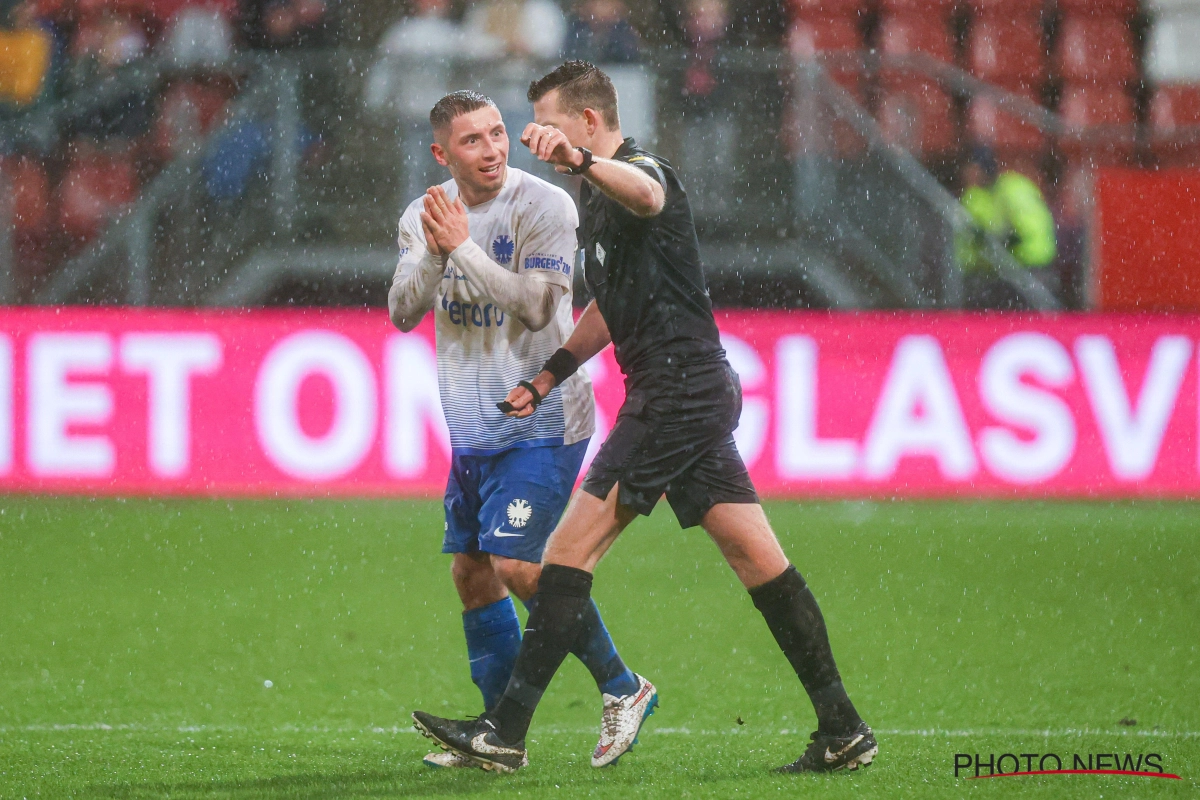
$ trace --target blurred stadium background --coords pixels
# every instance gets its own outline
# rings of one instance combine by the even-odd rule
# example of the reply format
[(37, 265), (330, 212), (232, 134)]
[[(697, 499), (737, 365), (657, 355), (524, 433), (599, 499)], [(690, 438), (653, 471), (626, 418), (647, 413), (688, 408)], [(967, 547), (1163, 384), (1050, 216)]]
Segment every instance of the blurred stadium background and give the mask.
[[(428, 155), (427, 109), (447, 86), (476, 86), (496, 97), (514, 131), (531, 116), (523, 97), (529, 78), (563, 56), (589, 58), (609, 68), (621, 90), (625, 129), (662, 152), (687, 176), (718, 305), (788, 308), (1000, 308), (1195, 307), (1197, 298), (1177, 286), (1177, 295), (1123, 289), (1133, 255), (1115, 252), (1100, 270), (1104, 231), (1147, 233), (1145, 221), (1097, 218), (1097, 194), (1107, 168), (1135, 169), (1157, 177), (1140, 191), (1159, 199), (1182, 179), (1162, 171), (1200, 163), (1200, 58), (1188, 43), (1200, 26), (1200, 5), (1189, 0), (870, 0), (711, 0), (707, 2), (380, 0), (333, 3), (326, 0), (6, 0), (0, 84), (3, 97), (0, 150), (9, 201), (0, 213), (1, 294), (8, 302), (161, 305), (380, 305), (399, 208), (438, 174)], [(1055, 247), (1033, 255), (981, 239), (987, 258), (965, 258), (961, 240), (977, 221), (957, 202), (971, 180), (968, 164), (983, 146), (999, 168), (1032, 178), (1052, 216)], [(532, 168), (528, 156), (513, 149), (513, 164)]]
[[(400, 209), (442, 175), (429, 156), (428, 108), (449, 88), (476, 87), (497, 99), (511, 134), (530, 121), (526, 85), (568, 56), (602, 64), (620, 90), (623, 130), (676, 164), (689, 191), (724, 342), (747, 394), (738, 441), (784, 543), (822, 598), (844, 674), (886, 747), (869, 775), (811, 786), (831, 796), (958, 797), (966, 790), (952, 772), (954, 752), (1160, 753), (1183, 781), (1031, 779), (1021, 787), (1040, 797), (1195, 796), (1200, 785), (1200, 431), (1200, 0), (0, 0), (0, 797), (341, 797), (494, 792), (487, 778), (421, 774), (422, 741), (403, 732), (412, 707), (476, 713), (446, 561), (437, 551), (448, 444), (437, 398), (432, 325), (399, 335), (384, 314)], [(714, 550), (662, 512), (634, 527), (602, 567), (596, 594), (629, 663), (652, 669), (665, 703), (638, 755), (601, 776), (586, 768), (595, 714), (584, 675), (568, 666), (539, 712), (536, 766), (505, 785), (530, 794), (726, 796), (793, 790), (764, 771), (795, 756), (810, 726), (797, 685)], [(624, 393), (609, 355), (592, 362), (602, 436)], [(510, 163), (576, 189), (513, 146)]]

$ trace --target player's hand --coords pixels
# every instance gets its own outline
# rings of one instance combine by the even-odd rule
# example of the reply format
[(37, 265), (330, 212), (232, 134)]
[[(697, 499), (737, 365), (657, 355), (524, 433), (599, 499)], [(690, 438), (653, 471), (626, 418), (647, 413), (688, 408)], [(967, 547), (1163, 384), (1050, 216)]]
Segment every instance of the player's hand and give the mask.
[(459, 199), (450, 201), (444, 189), (438, 185), (429, 189), (424, 198), (424, 210), (421, 215), (422, 224), (429, 231), (441, 253), (449, 254), (469, 238), (469, 225), (465, 207)]
[(437, 244), (436, 239), (430, 227), (425, 224), (424, 219), (422, 219), (422, 227), (426, 242), (427, 250), (430, 254), (436, 257), (441, 257), (442, 253)]
[[(504, 401), (512, 407), (512, 411), (506, 412), (507, 416), (518, 419), (528, 417), (535, 412), (534, 396), (528, 389), (522, 386), (518, 386), (510, 391)], [(542, 397), (544, 399), (555, 386), (554, 376), (550, 372), (543, 371), (531, 381)]]
[(540, 160), (554, 165), (559, 173), (565, 173), (582, 165), (584, 155), (574, 148), (563, 132), (557, 128), (530, 123), (525, 128), (520, 138), (520, 142), (528, 147), (533, 155)]

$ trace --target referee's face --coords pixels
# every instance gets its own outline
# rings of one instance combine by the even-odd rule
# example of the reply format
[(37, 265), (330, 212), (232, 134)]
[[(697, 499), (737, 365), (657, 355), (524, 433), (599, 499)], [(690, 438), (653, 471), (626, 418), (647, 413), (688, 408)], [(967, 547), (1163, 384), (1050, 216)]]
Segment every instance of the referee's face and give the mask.
[(590, 147), (593, 141), (594, 127), (590, 128), (585, 115), (571, 113), (561, 108), (558, 102), (559, 91), (555, 88), (533, 104), (534, 116), (536, 124), (559, 129), (566, 137), (572, 146)]
[(451, 121), (445, 142), (435, 144), (434, 156), (441, 164), (447, 167), (460, 188), (468, 190), (463, 194), (481, 198), (477, 203), (489, 199), (503, 187), (506, 176), (506, 165), (509, 149), (509, 140), (501, 115), (496, 108), (490, 106), (456, 117)]

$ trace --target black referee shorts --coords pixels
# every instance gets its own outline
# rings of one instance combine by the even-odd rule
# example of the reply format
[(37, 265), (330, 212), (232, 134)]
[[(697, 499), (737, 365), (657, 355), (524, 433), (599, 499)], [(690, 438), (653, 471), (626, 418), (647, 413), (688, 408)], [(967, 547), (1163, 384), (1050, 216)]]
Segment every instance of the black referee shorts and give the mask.
[(619, 483), (618, 501), (647, 516), (664, 493), (682, 528), (694, 527), (715, 504), (760, 502), (731, 434), (737, 425), (742, 406), (741, 387), (737, 375), (725, 361), (688, 366), (674, 366), (634, 375), (626, 381), (627, 396), (612, 430), (594, 460), (580, 488), (602, 500)]

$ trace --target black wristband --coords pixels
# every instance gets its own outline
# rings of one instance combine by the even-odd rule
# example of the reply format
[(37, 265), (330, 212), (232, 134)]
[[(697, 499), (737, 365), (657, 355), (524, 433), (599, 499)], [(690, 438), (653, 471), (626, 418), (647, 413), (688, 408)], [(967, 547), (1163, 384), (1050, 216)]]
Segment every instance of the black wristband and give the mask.
[(544, 398), (535, 386), (529, 381), (522, 380), (518, 382), (518, 386), (527, 389), (533, 397), (532, 405), (535, 410), (538, 407)]
[(593, 154), (588, 148), (581, 147), (574, 148), (583, 155), (583, 163), (578, 167), (573, 167), (569, 168), (569, 174), (574, 175), (581, 175), (588, 171), (593, 163)]
[(568, 350), (564, 348), (559, 348), (542, 367), (543, 371), (550, 372), (555, 379), (556, 386), (562, 385), (565, 381), (578, 371), (580, 365), (576, 357)]

